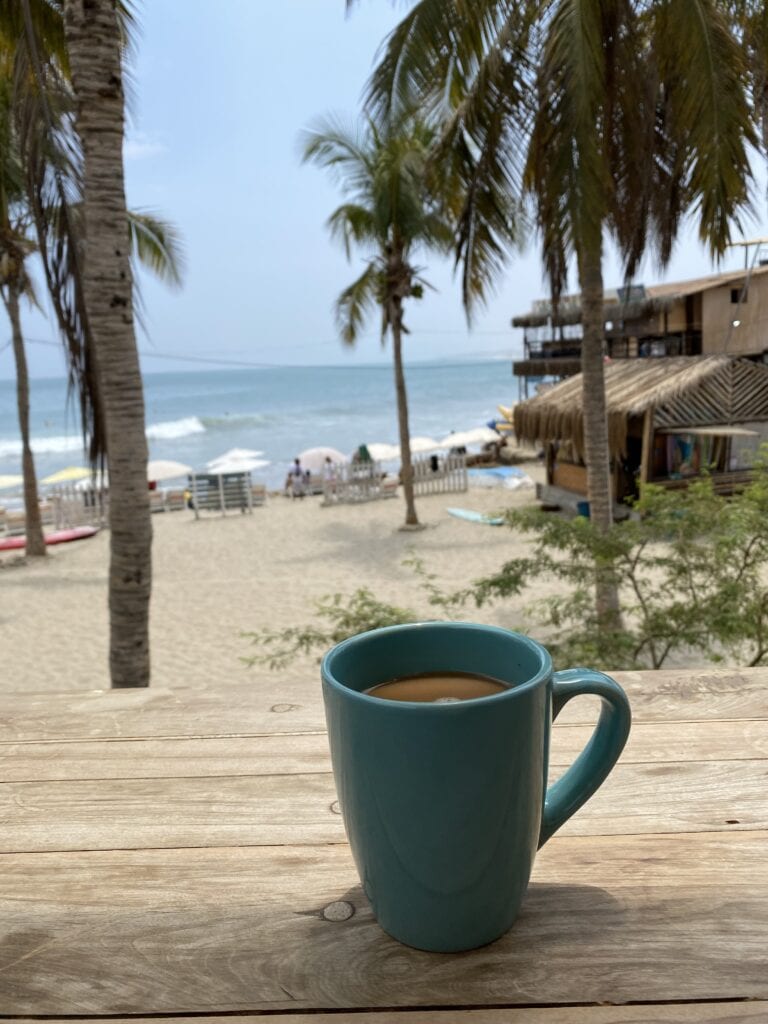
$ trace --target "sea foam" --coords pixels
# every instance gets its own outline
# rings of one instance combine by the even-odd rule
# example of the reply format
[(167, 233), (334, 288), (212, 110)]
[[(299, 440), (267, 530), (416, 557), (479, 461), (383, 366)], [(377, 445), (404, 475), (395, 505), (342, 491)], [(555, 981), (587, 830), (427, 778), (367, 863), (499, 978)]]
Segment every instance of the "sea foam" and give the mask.
[(171, 421), (160, 422), (149, 426), (146, 430), (146, 435), (149, 439), (160, 440), (170, 440), (201, 433), (205, 433), (206, 428), (201, 420), (194, 416)]

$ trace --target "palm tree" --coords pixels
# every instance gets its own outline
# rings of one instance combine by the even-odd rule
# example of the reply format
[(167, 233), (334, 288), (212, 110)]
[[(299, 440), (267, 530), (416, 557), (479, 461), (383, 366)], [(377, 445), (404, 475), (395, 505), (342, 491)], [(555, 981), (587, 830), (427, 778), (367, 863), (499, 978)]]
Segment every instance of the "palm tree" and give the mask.
[[(613, 520), (603, 373), (603, 246), (606, 233), (616, 241), (629, 279), (651, 242), (663, 267), (669, 260), (679, 225), (688, 210), (698, 218), (700, 236), (715, 257), (723, 253), (740, 210), (747, 205), (750, 174), (747, 148), (756, 139), (745, 87), (746, 56), (729, 24), (727, 4), (704, 0), (671, 5), (661, 0), (518, 2), (504, 0), (419, 0), (390, 36), (369, 85), (368, 106), (378, 118), (415, 105), (438, 112), (444, 121), (441, 151), (460, 167), (465, 154), (470, 154), (465, 218), (487, 218), (474, 199), (490, 187), (532, 199), (555, 304), (566, 284), (568, 264), (575, 260), (582, 298), (582, 372), (585, 420), (584, 453), (592, 518), (602, 530)], [(616, 605), (615, 586), (598, 582), (597, 601), (600, 613), (610, 614)], [(457, 239), (457, 256), (466, 260), (467, 233)]]
[[(45, 42), (49, 56), (40, 79), (46, 87), (45, 112), (40, 101), (39, 86), (20, 41), (24, 38), (21, 5), (8, 5), (0, 19), (0, 288), (11, 324), (15, 362), (24, 483), (27, 556), (43, 556), (45, 551), (29, 427), (29, 384), (19, 305), (22, 296), (37, 305), (34, 287), (26, 266), (26, 258), (39, 248), (30, 236), (34, 198), (26, 194), (31, 184), (51, 173), (52, 168), (65, 179), (69, 193), (76, 196), (81, 190), (77, 164), (69, 159), (66, 146), (50, 145), (44, 114), (57, 113), (56, 133), (62, 135), (73, 108), (66, 80), (52, 64), (53, 60), (61, 69), (66, 67), (61, 16), (43, 0), (37, 0), (33, 21)], [(178, 237), (173, 226), (148, 211), (128, 212), (132, 256), (161, 279), (174, 286), (180, 286), (183, 258)], [(73, 223), (82, 220), (80, 203), (69, 208)], [(61, 220), (53, 216), (47, 217), (56, 233), (61, 227)], [(35, 142), (22, 151), (21, 137)]]
[(16, 372), (18, 416), (22, 445), (22, 465), (25, 511), (26, 553), (28, 557), (40, 557), (46, 554), (30, 436), (29, 380), (21, 324), (20, 301), (23, 296), (35, 303), (34, 289), (26, 270), (26, 259), (36, 248), (29, 236), (30, 220), (24, 201), (24, 175), (15, 141), (12, 120), (12, 86), (6, 53), (0, 53), (0, 292), (11, 325), (12, 343)]
[(343, 242), (349, 259), (354, 245), (367, 253), (364, 269), (358, 278), (341, 293), (336, 304), (336, 316), (342, 340), (353, 345), (368, 315), (377, 307), (381, 310), (381, 343), (391, 333), (392, 340), (403, 485), (406, 506), (405, 527), (419, 527), (414, 497), (407, 398), (402, 359), (402, 337), (409, 332), (404, 323), (404, 301), (422, 298), (425, 282), (411, 260), (418, 247), (447, 252), (453, 237), (449, 220), (428, 195), (426, 177), (426, 158), (435, 137), (430, 127), (413, 117), (404, 117), (381, 128), (365, 120), (358, 131), (349, 130), (335, 120), (323, 121), (304, 135), (304, 158), (332, 171), (348, 199), (332, 213), (327, 223), (333, 236)]
[(93, 344), (93, 355), (102, 403), (110, 476), (110, 565), (109, 582), (111, 686), (115, 687), (148, 686), (150, 681), (149, 618), (152, 531), (146, 475), (147, 452), (143, 391), (134, 327), (132, 272), (129, 255), (129, 227), (126, 209), (123, 168), (124, 104), (121, 31), (116, 0), (63, 0), (64, 27), (76, 106), (76, 130), (82, 148), (83, 168), (82, 209), (85, 241), (81, 262), (82, 309)]

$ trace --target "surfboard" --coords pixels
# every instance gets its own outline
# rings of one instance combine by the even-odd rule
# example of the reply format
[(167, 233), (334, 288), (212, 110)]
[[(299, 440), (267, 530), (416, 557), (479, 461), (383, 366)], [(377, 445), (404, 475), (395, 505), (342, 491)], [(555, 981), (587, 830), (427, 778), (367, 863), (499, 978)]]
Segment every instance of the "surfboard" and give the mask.
[(448, 514), (461, 519), (486, 525), (499, 526), (503, 525), (504, 521), (504, 517), (495, 517), (473, 510), (458, 508), (447, 508)]
[[(71, 542), (91, 537), (98, 533), (98, 528), (91, 526), (82, 526), (64, 530), (54, 531), (45, 535), (45, 545), (52, 545)], [(0, 537), (0, 551), (22, 549), (26, 547), (26, 536)]]

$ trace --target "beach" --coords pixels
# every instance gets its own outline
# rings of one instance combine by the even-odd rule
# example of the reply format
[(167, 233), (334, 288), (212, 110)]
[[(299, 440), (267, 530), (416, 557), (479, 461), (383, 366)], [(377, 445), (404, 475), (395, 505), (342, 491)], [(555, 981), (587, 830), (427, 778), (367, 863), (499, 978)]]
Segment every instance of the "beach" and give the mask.
[[(416, 555), (442, 588), (453, 591), (500, 567), (503, 561), (524, 552), (526, 541), (507, 527), (493, 527), (452, 518), (445, 509), (457, 506), (487, 512), (534, 503), (534, 489), (472, 488), (466, 493), (425, 496), (416, 500), (423, 531), (400, 532), (405, 512), (402, 498), (323, 508), (320, 496), (293, 501), (275, 493), (249, 515), (208, 513), (197, 520), (189, 510), (153, 515), (153, 593), (151, 611), (152, 687), (222, 687), (251, 679), (255, 686), (278, 679), (287, 702), (310, 679), (318, 679), (317, 656), (304, 654), (278, 672), (241, 661), (255, 651), (242, 632), (316, 624), (314, 601), (330, 593), (348, 595), (364, 585), (380, 600), (411, 609), (421, 618), (445, 617), (441, 610), (431, 607), (413, 572), (402, 561)], [(0, 555), (0, 628), (3, 638), (2, 691), (100, 690), (109, 687), (107, 586), (109, 534), (106, 529), (92, 539), (54, 547), (40, 563), (24, 562), (15, 554)], [(547, 593), (544, 585), (523, 599), (478, 609), (469, 606), (459, 617), (516, 628), (524, 621), (524, 604)], [(535, 461), (524, 466), (533, 479), (542, 479), (543, 467)]]

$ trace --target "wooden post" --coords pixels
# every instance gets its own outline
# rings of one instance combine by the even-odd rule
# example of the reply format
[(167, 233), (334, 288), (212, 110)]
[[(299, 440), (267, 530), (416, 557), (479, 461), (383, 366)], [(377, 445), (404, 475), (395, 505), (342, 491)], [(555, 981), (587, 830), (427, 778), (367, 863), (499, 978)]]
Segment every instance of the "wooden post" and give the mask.
[(641, 454), (640, 485), (642, 495), (642, 487), (649, 482), (651, 474), (652, 442), (653, 440), (653, 408), (649, 408), (644, 415)]

